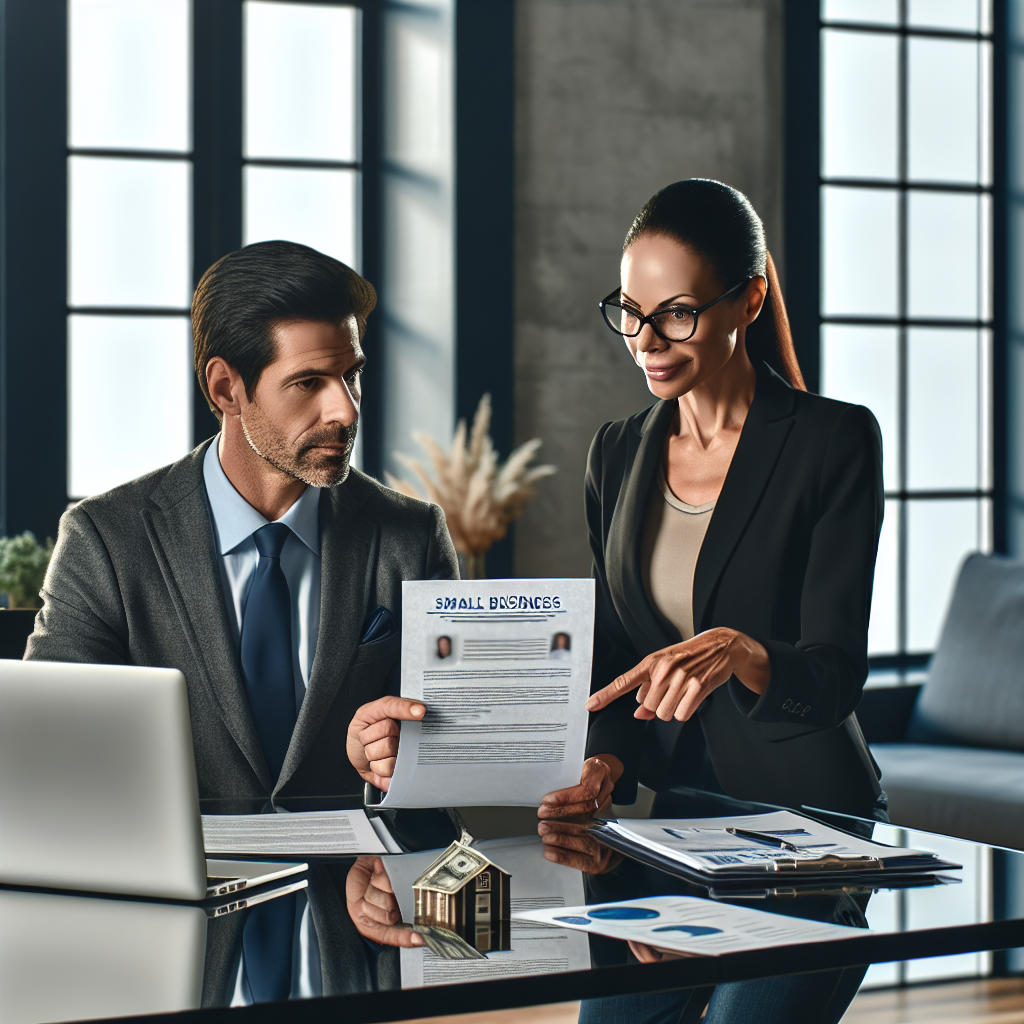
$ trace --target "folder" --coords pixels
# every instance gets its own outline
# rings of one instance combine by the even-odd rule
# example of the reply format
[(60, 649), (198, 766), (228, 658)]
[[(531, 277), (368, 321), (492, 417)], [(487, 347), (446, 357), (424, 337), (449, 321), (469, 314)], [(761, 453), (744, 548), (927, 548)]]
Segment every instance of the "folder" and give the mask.
[(773, 887), (787, 887), (797, 880), (843, 882), (884, 886), (900, 881), (909, 881), (962, 867), (926, 851), (894, 847), (867, 840), (787, 810), (759, 814), (716, 818), (636, 820), (596, 819), (587, 831), (601, 843), (640, 862), (664, 872), (719, 887), (761, 885)]

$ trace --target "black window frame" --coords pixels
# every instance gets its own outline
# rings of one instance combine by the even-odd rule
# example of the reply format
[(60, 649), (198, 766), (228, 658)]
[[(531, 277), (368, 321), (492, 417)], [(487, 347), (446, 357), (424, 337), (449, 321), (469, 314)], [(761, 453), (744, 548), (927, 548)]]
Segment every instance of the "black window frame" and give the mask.
[[(912, 490), (906, 487), (906, 452), (902, 453), (900, 487), (885, 494), (905, 507), (907, 500), (988, 499), (991, 503), (993, 552), (1007, 552), (1007, 408), (1008, 404), (1006, 303), (1007, 289), (1006, 185), (1007, 171), (1006, 64), (1006, 9), (1000, 0), (994, 0), (992, 33), (972, 33), (908, 27), (905, 0), (901, 0), (899, 26), (882, 26), (822, 20), (818, 1), (786, 0), (785, 121), (785, 271), (788, 284), (787, 299), (798, 357), (809, 389), (817, 393), (821, 382), (821, 326), (826, 323), (895, 327), (898, 331), (901, 363), (906, 366), (907, 330), (912, 327), (963, 327), (991, 331), (991, 487), (986, 489)], [(992, 42), (992, 186), (907, 182), (905, 159), (906, 91), (906, 45), (909, 36), (986, 41)], [(821, 174), (821, 71), (820, 58), (821, 32), (825, 28), (884, 34), (900, 38), (900, 167), (897, 181), (831, 178)], [(905, 314), (906, 248), (906, 197), (909, 191), (930, 191), (991, 194), (992, 287), (990, 319), (916, 318)], [(828, 316), (821, 314), (821, 189), (825, 184), (898, 191), (900, 196), (899, 315), (892, 317)], [(898, 548), (898, 653), (871, 656), (871, 668), (905, 676), (928, 665), (932, 652), (908, 652), (906, 642), (906, 515), (901, 515)], [(903, 369), (899, 407), (901, 420), (906, 416), (906, 373)], [(901, 421), (899, 435), (904, 446), (908, 430)]]
[[(175, 153), (67, 147), (67, 0), (0, 0), (0, 536), (31, 530), (39, 537), (56, 535), (58, 519), (68, 505), (67, 314), (131, 316), (181, 316), (189, 309), (70, 307), (67, 301), (67, 159), (72, 155), (185, 160), (192, 161), (192, 286), (208, 266), (242, 244), (243, 163), (311, 166), (310, 161), (243, 161), (243, 0), (201, 0), (192, 2), (192, 151)], [(374, 280), (381, 261), (377, 188), (368, 182), (379, 165), (380, 63), (380, 5), (372, 0), (277, 0), (361, 9), (359, 88), (360, 149), (358, 162), (344, 164), (361, 171), (359, 234), (364, 275)], [(220, 427), (194, 380), (191, 434), (194, 445), (215, 434)], [(372, 415), (363, 425), (364, 449), (374, 456)], [(365, 382), (371, 393), (379, 384), (370, 371)]]

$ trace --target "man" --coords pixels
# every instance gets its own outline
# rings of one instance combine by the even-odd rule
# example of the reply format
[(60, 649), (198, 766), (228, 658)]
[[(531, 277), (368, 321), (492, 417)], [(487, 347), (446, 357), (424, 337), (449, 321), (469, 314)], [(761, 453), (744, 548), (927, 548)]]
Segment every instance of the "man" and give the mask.
[(359, 708), (360, 726), (388, 717), (422, 718), (422, 706), (381, 695), (398, 693), (402, 580), (457, 578), (456, 558), (440, 508), (398, 494), (349, 467), (360, 403), (361, 340), (376, 297), (372, 286), (339, 261), (293, 242), (261, 242), (225, 256), (208, 270), (197, 287), (192, 308), (195, 367), (205, 397), (221, 423), (221, 433), (178, 462), (77, 505), (64, 514), (26, 658), (179, 667), (187, 679), (200, 797), (245, 800), (358, 792), (364, 782), (346, 755), (346, 730)]

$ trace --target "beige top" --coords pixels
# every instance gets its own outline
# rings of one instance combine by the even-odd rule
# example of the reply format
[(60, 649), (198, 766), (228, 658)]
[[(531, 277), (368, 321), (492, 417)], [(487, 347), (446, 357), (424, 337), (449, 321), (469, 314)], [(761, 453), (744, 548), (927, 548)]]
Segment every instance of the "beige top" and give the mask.
[(693, 582), (696, 563), (715, 505), (715, 501), (695, 507), (679, 500), (670, 490), (663, 471), (659, 470), (656, 490), (649, 504), (641, 550), (643, 583), (656, 612), (679, 631), (684, 641), (693, 637)]

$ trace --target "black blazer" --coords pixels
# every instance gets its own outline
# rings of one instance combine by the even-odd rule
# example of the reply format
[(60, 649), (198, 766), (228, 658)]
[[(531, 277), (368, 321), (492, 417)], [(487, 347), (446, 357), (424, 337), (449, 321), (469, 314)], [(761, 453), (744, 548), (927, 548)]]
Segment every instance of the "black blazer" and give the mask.
[[(614, 794), (617, 802), (632, 801), (637, 777), (658, 791), (679, 784), (710, 785), (701, 775), (705, 742), (714, 780), (732, 797), (792, 806), (817, 806), (868, 816), (880, 792), (878, 773), (854, 715), (868, 671), (867, 634), (874, 567), (883, 509), (880, 431), (869, 410), (792, 389), (765, 364), (758, 365), (755, 396), (700, 551), (693, 581), (693, 613), (696, 633), (721, 625), (742, 631), (763, 643), (771, 659), (771, 683), (760, 698), (733, 677), (702, 703), (694, 722), (685, 724), (634, 720), (635, 696), (626, 695), (591, 717), (587, 756), (604, 752), (619, 756), (627, 768)], [(632, 417), (602, 426), (591, 445), (586, 480), (587, 519), (598, 587), (593, 688), (597, 690), (650, 653), (682, 639), (655, 613), (642, 582), (640, 549), (646, 512), (675, 411), (675, 402), (665, 400)]]

